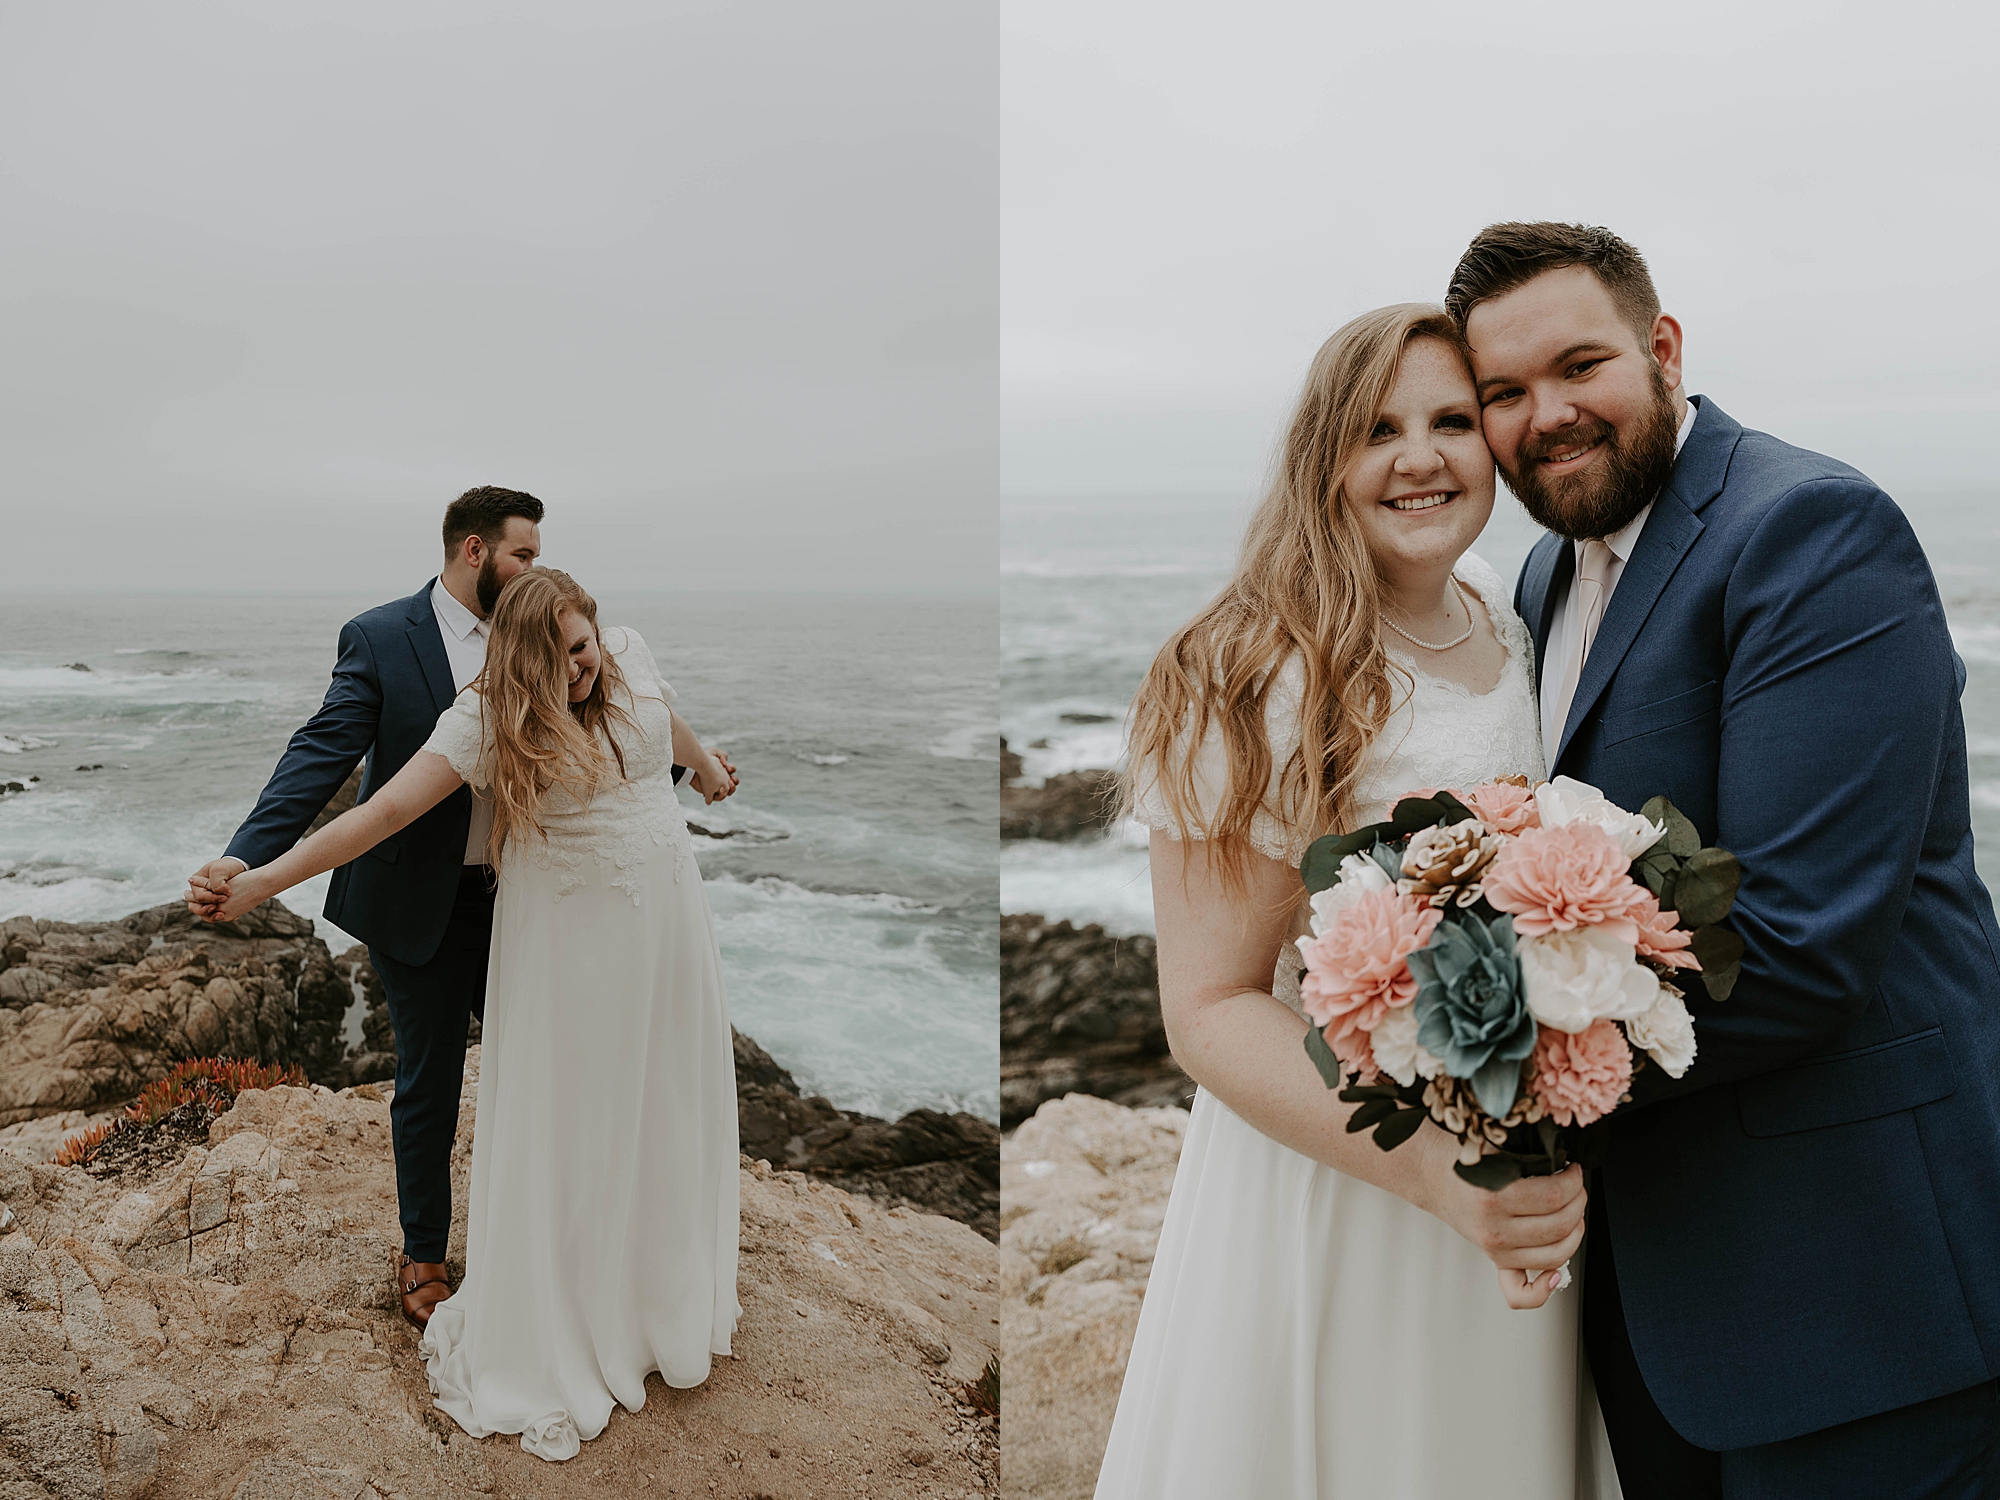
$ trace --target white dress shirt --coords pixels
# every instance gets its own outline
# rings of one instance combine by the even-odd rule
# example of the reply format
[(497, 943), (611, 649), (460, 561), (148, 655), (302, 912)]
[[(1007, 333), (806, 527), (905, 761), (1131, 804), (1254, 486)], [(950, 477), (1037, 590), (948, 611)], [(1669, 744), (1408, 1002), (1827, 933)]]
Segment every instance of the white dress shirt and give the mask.
[[(446, 589), (440, 577), (430, 594), (453, 679), (454, 692), (460, 692), (477, 677), (484, 666), (489, 628), (488, 623), (478, 618)], [(492, 806), (490, 797), (475, 790), (464, 860), (466, 864), (486, 864), (486, 846), (492, 823)]]
[[(1538, 666), (1544, 754), (1551, 764), (1558, 747), (1563, 724), (1556, 714), (1569, 706), (1562, 704), (1563, 670), (1549, 671), (1551, 663), (1567, 663), (1574, 648), (1574, 634), (1580, 626), (1576, 609), (1577, 567), (1582, 543), (1572, 542), (1572, 576), (1556, 608)], [(1611, 599), (1622, 572), (1648, 520), (1652, 506), (1650, 501), (1622, 530), (1603, 539), (1612, 554), (1604, 579), (1604, 612), (1608, 614)], [(1677, 457), (1697, 416), (1697, 408), (1690, 399), (1676, 435), (1675, 452)]]

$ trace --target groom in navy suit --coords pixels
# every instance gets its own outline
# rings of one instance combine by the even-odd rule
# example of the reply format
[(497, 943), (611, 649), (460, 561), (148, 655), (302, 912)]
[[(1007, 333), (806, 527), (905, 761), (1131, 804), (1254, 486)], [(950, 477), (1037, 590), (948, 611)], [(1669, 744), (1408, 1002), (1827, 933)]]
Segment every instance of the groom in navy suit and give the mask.
[[(396, 1042), (397, 1072), (391, 1119), (404, 1250), (396, 1277), (404, 1317), (420, 1328), (449, 1290), (444, 1263), (451, 1220), (450, 1168), (470, 1018), (482, 1014), (496, 881), (484, 854), (491, 808), (463, 787), (420, 818), (332, 876), (324, 915), (364, 943), (383, 984)], [(190, 904), (199, 911), (225, 898), (228, 878), (290, 850), (360, 761), (367, 761), (357, 800), (365, 801), (424, 745), (441, 714), (483, 665), (487, 616), (505, 583), (537, 560), (544, 504), (525, 492), (487, 486), (468, 491), (446, 508), (443, 572), (412, 596), (368, 611), (343, 626), (330, 688), (319, 711), (294, 736), (256, 804), (221, 856), (190, 878)]]
[(1501, 224), (1481, 232), (1455, 270), (1446, 305), (1468, 337), (1489, 446), (1515, 494), (1548, 531), (1523, 565), (1515, 603), (1535, 636), (1549, 773), (1589, 782), (1626, 808), (1664, 792), (1712, 843), (1739, 854), (1745, 877), (1729, 924), (1747, 943), (1740, 981), (1724, 1003), (1691, 987), (1699, 1055), (1681, 1080), (1644, 1068), (1619, 1114), (1592, 1195), (1582, 1298), (1586, 1345), (1626, 1499), (1991, 1497), (2000, 1493), (2000, 933), (1974, 864), (1961, 693), (1965, 682), (1929, 565), (1906, 518), (1886, 494), (1856, 470), (1739, 425), (1711, 400), (1681, 391), (1681, 327), (1664, 313), (1639, 253), (1606, 230), (1555, 224)]

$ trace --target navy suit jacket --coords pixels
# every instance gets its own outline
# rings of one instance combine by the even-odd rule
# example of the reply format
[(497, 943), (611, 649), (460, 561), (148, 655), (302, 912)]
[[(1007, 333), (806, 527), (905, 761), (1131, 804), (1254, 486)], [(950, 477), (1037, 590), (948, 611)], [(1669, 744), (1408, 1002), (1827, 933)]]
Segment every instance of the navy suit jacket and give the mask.
[[(1682, 1081), (1643, 1069), (1600, 1176), (1630, 1340), (1652, 1397), (1673, 1426), (1702, 1448), (1729, 1449), (1775, 1441), (1967, 1388), (2000, 1374), (2000, 931), (1974, 864), (1959, 661), (1929, 565), (1905, 516), (1858, 471), (1741, 426), (1703, 397), (1697, 418), (1609, 602), (1550, 765), (1631, 809), (1664, 792), (1711, 842), (1738, 853), (1745, 875), (1730, 924), (1747, 942), (1741, 980), (1725, 1003), (1689, 985), (1699, 1055)], [(1546, 535), (1525, 561), (1515, 599), (1541, 650), (1573, 570), (1573, 547)]]
[[(290, 850), (364, 756), (368, 760), (357, 801), (365, 801), (421, 748), (455, 697), (453, 676), (431, 600), (434, 579), (413, 596), (369, 610), (343, 626), (329, 690), (319, 710), (293, 737), (257, 802), (225, 851), (255, 868)], [(440, 947), (456, 897), (471, 817), (471, 791), (463, 786), (418, 819), (334, 873), (323, 914), (343, 930), (400, 962), (417, 966), (431, 961)]]

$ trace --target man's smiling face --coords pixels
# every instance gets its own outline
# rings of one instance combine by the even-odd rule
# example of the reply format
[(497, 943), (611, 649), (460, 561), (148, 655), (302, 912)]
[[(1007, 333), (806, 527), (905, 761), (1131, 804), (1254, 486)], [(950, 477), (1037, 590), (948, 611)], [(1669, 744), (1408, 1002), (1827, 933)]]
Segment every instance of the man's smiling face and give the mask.
[(1671, 472), (1680, 415), (1681, 337), (1678, 322), (1663, 314), (1655, 319), (1645, 341), (1620, 312), (1602, 281), (1588, 268), (1573, 265), (1545, 272), (1509, 291), (1474, 305), (1465, 319), (1487, 442), (1510, 486), (1534, 519), (1552, 531), (1571, 538), (1603, 537), (1617, 532), (1653, 500)]

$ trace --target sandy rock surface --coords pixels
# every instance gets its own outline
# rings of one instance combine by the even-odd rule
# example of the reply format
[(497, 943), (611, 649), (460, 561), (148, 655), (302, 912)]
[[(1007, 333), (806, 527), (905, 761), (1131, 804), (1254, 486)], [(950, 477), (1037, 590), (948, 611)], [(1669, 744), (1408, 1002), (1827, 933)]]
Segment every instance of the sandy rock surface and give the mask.
[(1132, 1109), (1080, 1093), (1046, 1103), (1002, 1145), (1001, 1318), (1007, 1436), (1002, 1492), (1010, 1500), (1086, 1500), (1093, 1492), (1189, 1117), (1183, 1109)]
[[(407, 1500), (465, 1496), (975, 1496), (995, 1489), (997, 1429), (954, 1399), (998, 1345), (996, 1249), (960, 1222), (878, 1204), (746, 1158), (742, 1171), (741, 1321), (732, 1358), (718, 1360), (705, 1386), (677, 1392), (652, 1379), (641, 1412), (615, 1411), (607, 1431), (566, 1465), (525, 1456), (511, 1436), (471, 1440), (433, 1408), (416, 1349), (417, 1335), (396, 1313), (389, 1283), (398, 1236), (386, 1091), (367, 1084), (337, 1093), (318, 1087), (248, 1091), (175, 1166), (145, 1182), (106, 1180), (0, 1153), (0, 1196), (13, 1220), (0, 1235), (0, 1497)], [(456, 1165), (454, 1260), (461, 1259), (478, 1051), (467, 1064)]]

